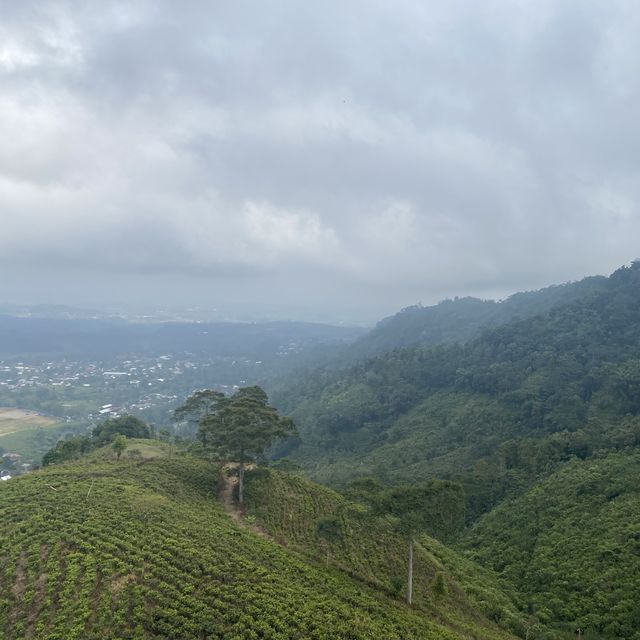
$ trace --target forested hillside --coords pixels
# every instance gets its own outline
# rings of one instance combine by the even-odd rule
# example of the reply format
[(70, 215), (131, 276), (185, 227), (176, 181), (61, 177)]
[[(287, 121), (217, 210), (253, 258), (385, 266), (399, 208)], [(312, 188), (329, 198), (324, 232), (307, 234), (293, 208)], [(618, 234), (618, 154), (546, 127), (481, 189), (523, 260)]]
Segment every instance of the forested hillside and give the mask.
[(500, 574), (504, 589), (513, 594), (520, 606), (560, 632), (572, 634), (579, 628), (583, 638), (638, 638), (638, 540), (640, 420), (640, 261), (613, 273), (582, 297), (529, 318), (520, 318), (483, 331), (468, 342), (391, 350), (341, 371), (319, 370), (299, 378), (277, 398), (283, 410), (291, 412), (299, 425), (300, 441), (287, 452), (314, 478), (347, 490), (354, 479), (372, 477), (385, 486), (420, 483), (435, 477), (460, 482), (465, 489), (466, 523), (455, 535), (435, 533)]
[[(349, 539), (347, 551), (326, 566), (301, 537), (293, 540), (283, 528), (273, 528), (273, 538), (252, 531), (251, 517), (241, 526), (227, 515), (215, 496), (220, 478), (218, 468), (204, 460), (172, 453), (168, 446), (136, 443), (149, 458), (113, 460), (110, 450), (15, 479), (0, 487), (0, 636), (3, 640), (34, 639), (172, 638), (277, 639), (398, 639), (498, 640), (513, 637), (473, 608), (481, 595), (485, 606), (505, 612), (505, 627), (527, 619), (516, 615), (508, 598), (489, 585), (468, 599), (457, 581), (457, 561), (452, 561), (454, 574), (448, 571), (448, 558), (431, 556), (428, 539), (415, 578), (421, 586), (414, 609), (408, 608), (392, 588), (382, 554), (388, 553), (392, 569), (400, 561), (388, 533), (379, 538), (377, 529), (357, 530), (358, 540)], [(299, 504), (288, 503), (286, 530), (303, 532), (314, 526), (317, 513), (308, 511), (307, 504), (345, 502), (309, 485), (297, 486)], [(273, 518), (284, 513), (276, 507), (284, 492), (253, 483), (248, 496)], [(429, 581), (436, 567), (446, 573), (446, 588), (434, 592)], [(376, 549), (379, 556), (365, 567), (364, 549)], [(468, 561), (464, 566), (479, 585), (482, 575)]]
[(468, 487), (468, 515), (471, 520), (495, 503), (508, 490), (526, 485), (573, 455), (584, 458), (601, 449), (615, 449), (640, 440), (640, 262), (619, 270), (606, 280), (603, 290), (543, 314), (489, 329), (465, 344), (397, 350), (361, 362), (343, 372), (318, 371), (302, 376), (276, 398), (283, 410), (292, 413), (299, 427), (302, 445), (293, 453), (313, 477), (341, 486), (352, 477), (371, 474), (394, 481), (440, 476), (462, 478)]
[(396, 314), (380, 321), (373, 330), (360, 337), (342, 351), (339, 361), (345, 362), (376, 355), (391, 349), (459, 342), (464, 342), (474, 337), (480, 330), (505, 323), (517, 318), (523, 318), (547, 312), (554, 307), (562, 306), (602, 291), (606, 285), (606, 277), (597, 276), (586, 278), (578, 282), (548, 287), (541, 290), (517, 293), (499, 302), (468, 297), (445, 300), (436, 305), (424, 307), (420, 305), (408, 307)]
[(632, 640), (640, 639), (640, 520), (640, 455), (637, 449), (585, 460), (574, 459), (523, 496), (506, 501), (486, 516), (464, 536), (464, 545), (476, 559), (500, 572), (504, 582), (525, 595), (533, 611), (545, 621), (570, 631), (578, 627), (589, 633), (585, 637), (621, 638)]

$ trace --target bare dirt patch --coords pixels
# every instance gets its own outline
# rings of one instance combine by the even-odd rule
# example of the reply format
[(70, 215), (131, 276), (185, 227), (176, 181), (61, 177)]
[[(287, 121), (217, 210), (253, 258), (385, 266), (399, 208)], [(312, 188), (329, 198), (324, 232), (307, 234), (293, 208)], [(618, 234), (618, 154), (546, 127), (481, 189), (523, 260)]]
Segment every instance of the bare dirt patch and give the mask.
[[(273, 539), (271, 535), (266, 530), (254, 523), (248, 523), (244, 517), (244, 513), (235, 500), (236, 489), (239, 480), (237, 475), (238, 463), (226, 463), (222, 468), (222, 473), (223, 483), (219, 493), (219, 500), (223, 505), (226, 512), (231, 518), (235, 522), (240, 526), (266, 538)], [(254, 464), (246, 464), (244, 470), (251, 470), (257, 466)]]
[(35, 583), (35, 595), (27, 619), (27, 627), (25, 637), (29, 638), (33, 636), (35, 622), (40, 612), (42, 603), (44, 599), (46, 583), (47, 583), (47, 573), (41, 573), (38, 577)]
[(111, 589), (113, 593), (118, 593), (128, 584), (136, 580), (136, 576), (133, 572), (114, 579), (111, 583)]
[(26, 571), (26, 553), (22, 551), (16, 565), (16, 573), (14, 583), (11, 589), (12, 594), (16, 604), (11, 611), (10, 616), (11, 623), (15, 623), (19, 614), (19, 604), (21, 601), (26, 588), (26, 580), (27, 576)]
[(24, 551), (21, 554), (16, 566), (16, 575), (13, 587), (12, 588), (12, 592), (16, 600), (20, 600), (24, 594), (26, 583), (26, 555)]

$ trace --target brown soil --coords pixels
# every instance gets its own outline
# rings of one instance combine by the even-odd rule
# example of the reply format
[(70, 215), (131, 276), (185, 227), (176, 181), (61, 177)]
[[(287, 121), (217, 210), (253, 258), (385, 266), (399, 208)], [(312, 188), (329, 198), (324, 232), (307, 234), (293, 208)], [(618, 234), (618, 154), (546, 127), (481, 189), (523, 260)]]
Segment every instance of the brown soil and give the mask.
[(119, 593), (128, 583), (136, 581), (136, 575), (133, 573), (128, 573), (130, 574), (120, 576), (120, 577), (114, 579), (111, 583), (111, 589), (113, 593)]
[[(257, 524), (247, 522), (244, 517), (243, 509), (238, 505), (235, 499), (236, 490), (239, 480), (236, 472), (239, 465), (238, 463), (225, 463), (222, 468), (222, 477), (223, 481), (222, 486), (219, 492), (219, 499), (227, 513), (233, 521), (243, 528), (251, 531), (263, 537), (273, 539), (269, 533)], [(246, 464), (244, 469), (248, 471), (255, 468), (256, 464)]]

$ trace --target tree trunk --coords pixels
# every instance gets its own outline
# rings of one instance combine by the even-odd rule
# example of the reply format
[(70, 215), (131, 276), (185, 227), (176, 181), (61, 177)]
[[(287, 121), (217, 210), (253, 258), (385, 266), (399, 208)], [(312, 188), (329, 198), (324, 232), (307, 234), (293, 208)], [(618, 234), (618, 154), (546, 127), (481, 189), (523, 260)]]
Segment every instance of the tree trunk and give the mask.
[(244, 482), (245, 464), (242, 458), (239, 464), (239, 471), (238, 494), (238, 500), (239, 506), (243, 506), (244, 494)]
[(408, 605), (412, 605), (412, 598), (413, 576), (413, 541), (412, 539), (409, 540), (408, 557), (408, 564), (407, 587), (406, 600)]

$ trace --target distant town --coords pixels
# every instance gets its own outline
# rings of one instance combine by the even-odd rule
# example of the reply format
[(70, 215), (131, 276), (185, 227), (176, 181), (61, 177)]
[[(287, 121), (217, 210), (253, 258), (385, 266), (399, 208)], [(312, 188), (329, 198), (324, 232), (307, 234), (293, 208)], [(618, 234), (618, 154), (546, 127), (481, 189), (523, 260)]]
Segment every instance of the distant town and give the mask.
[(36, 410), (43, 414), (69, 422), (81, 420), (94, 421), (127, 413), (138, 414), (152, 421), (166, 421), (172, 408), (180, 397), (203, 385), (227, 392), (245, 383), (248, 377), (255, 378), (263, 361), (244, 358), (212, 358), (199, 360), (165, 354), (155, 357), (129, 356), (120, 360), (101, 362), (62, 359), (40, 362), (14, 362), (0, 361), (0, 406), (17, 406)]

